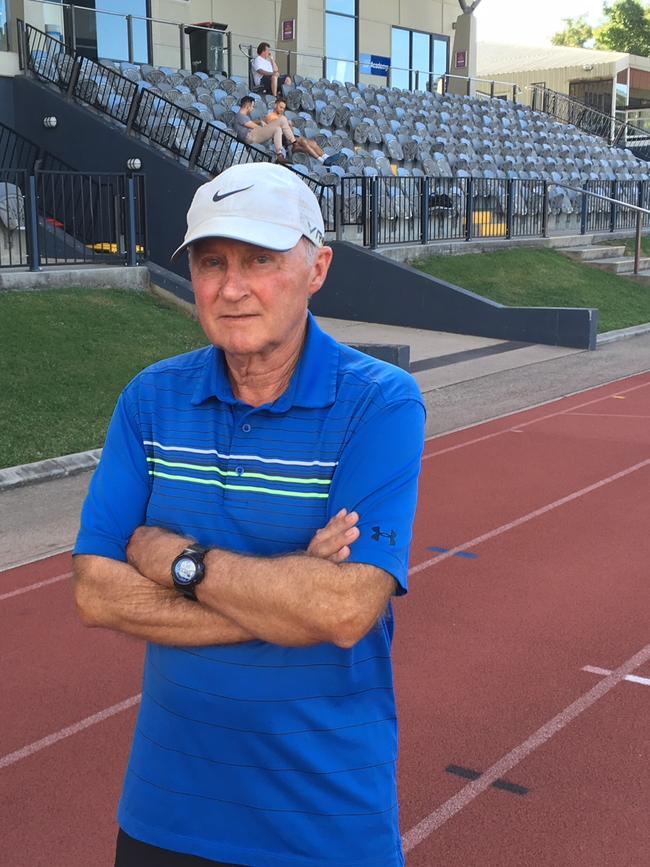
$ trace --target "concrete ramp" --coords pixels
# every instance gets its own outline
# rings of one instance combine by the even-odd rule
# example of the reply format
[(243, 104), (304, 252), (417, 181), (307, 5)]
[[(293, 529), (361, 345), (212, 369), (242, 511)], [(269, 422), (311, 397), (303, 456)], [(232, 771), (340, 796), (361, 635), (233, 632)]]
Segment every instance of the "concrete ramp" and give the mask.
[(379, 254), (346, 242), (336, 242), (332, 245), (335, 251), (334, 261), (325, 285), (312, 299), (311, 309), (317, 315), (333, 318), (463, 334), (503, 340), (587, 349), (596, 349), (598, 310), (591, 308), (506, 307), (462, 288), (432, 277), (406, 265), (392, 261)]

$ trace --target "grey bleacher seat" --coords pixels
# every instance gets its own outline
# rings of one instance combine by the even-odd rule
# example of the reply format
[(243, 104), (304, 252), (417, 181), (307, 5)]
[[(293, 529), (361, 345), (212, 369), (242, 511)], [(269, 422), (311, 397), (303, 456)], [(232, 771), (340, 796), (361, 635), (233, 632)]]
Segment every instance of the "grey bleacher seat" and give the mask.
[(22, 191), (17, 185), (4, 181), (0, 181), (0, 224), (4, 226), (9, 232), (25, 229), (26, 223), (24, 200)]

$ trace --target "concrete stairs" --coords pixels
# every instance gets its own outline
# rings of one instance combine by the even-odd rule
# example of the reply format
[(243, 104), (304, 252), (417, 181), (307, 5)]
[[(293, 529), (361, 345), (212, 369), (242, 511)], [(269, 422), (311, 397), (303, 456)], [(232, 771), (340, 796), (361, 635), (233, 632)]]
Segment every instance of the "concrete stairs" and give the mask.
[(634, 275), (634, 255), (625, 255), (625, 246), (590, 245), (577, 247), (557, 248), (559, 252), (571, 259), (609, 272), (613, 274), (636, 279), (645, 284), (650, 281), (650, 257), (641, 257), (639, 263), (639, 273)]

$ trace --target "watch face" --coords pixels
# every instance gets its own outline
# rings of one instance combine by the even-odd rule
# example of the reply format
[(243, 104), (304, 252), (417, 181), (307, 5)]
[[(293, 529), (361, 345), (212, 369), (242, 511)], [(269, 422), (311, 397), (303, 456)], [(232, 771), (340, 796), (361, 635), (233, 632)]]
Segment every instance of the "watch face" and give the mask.
[(189, 557), (183, 557), (176, 562), (174, 569), (175, 578), (178, 583), (183, 584), (191, 584), (195, 577), (198, 570), (197, 565), (194, 560)]

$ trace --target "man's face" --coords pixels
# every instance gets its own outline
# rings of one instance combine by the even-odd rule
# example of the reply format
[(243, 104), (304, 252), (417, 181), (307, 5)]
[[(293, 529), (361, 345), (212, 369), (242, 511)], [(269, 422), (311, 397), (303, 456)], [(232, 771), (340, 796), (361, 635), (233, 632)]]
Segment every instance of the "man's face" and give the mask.
[(249, 115), (252, 111), (254, 106), (254, 102), (247, 102), (241, 109), (244, 114)]
[(275, 109), (277, 114), (281, 116), (282, 115), (283, 115), (286, 109), (286, 103), (284, 102), (278, 102), (280, 103), (276, 103)]
[(270, 47), (266, 47), (261, 54), (261, 57), (267, 59), (272, 56), (271, 55), (271, 51)]
[(323, 247), (316, 251), (312, 262), (305, 255), (303, 240), (288, 252), (279, 252), (238, 241), (220, 238), (210, 238), (194, 243), (190, 258), (192, 280), (199, 319), (205, 333), (211, 343), (222, 348), (227, 355), (256, 358), (266, 362), (275, 355), (279, 357), (290, 348), (299, 346), (304, 332), (308, 299), (322, 286), (333, 254), (331, 248)]

